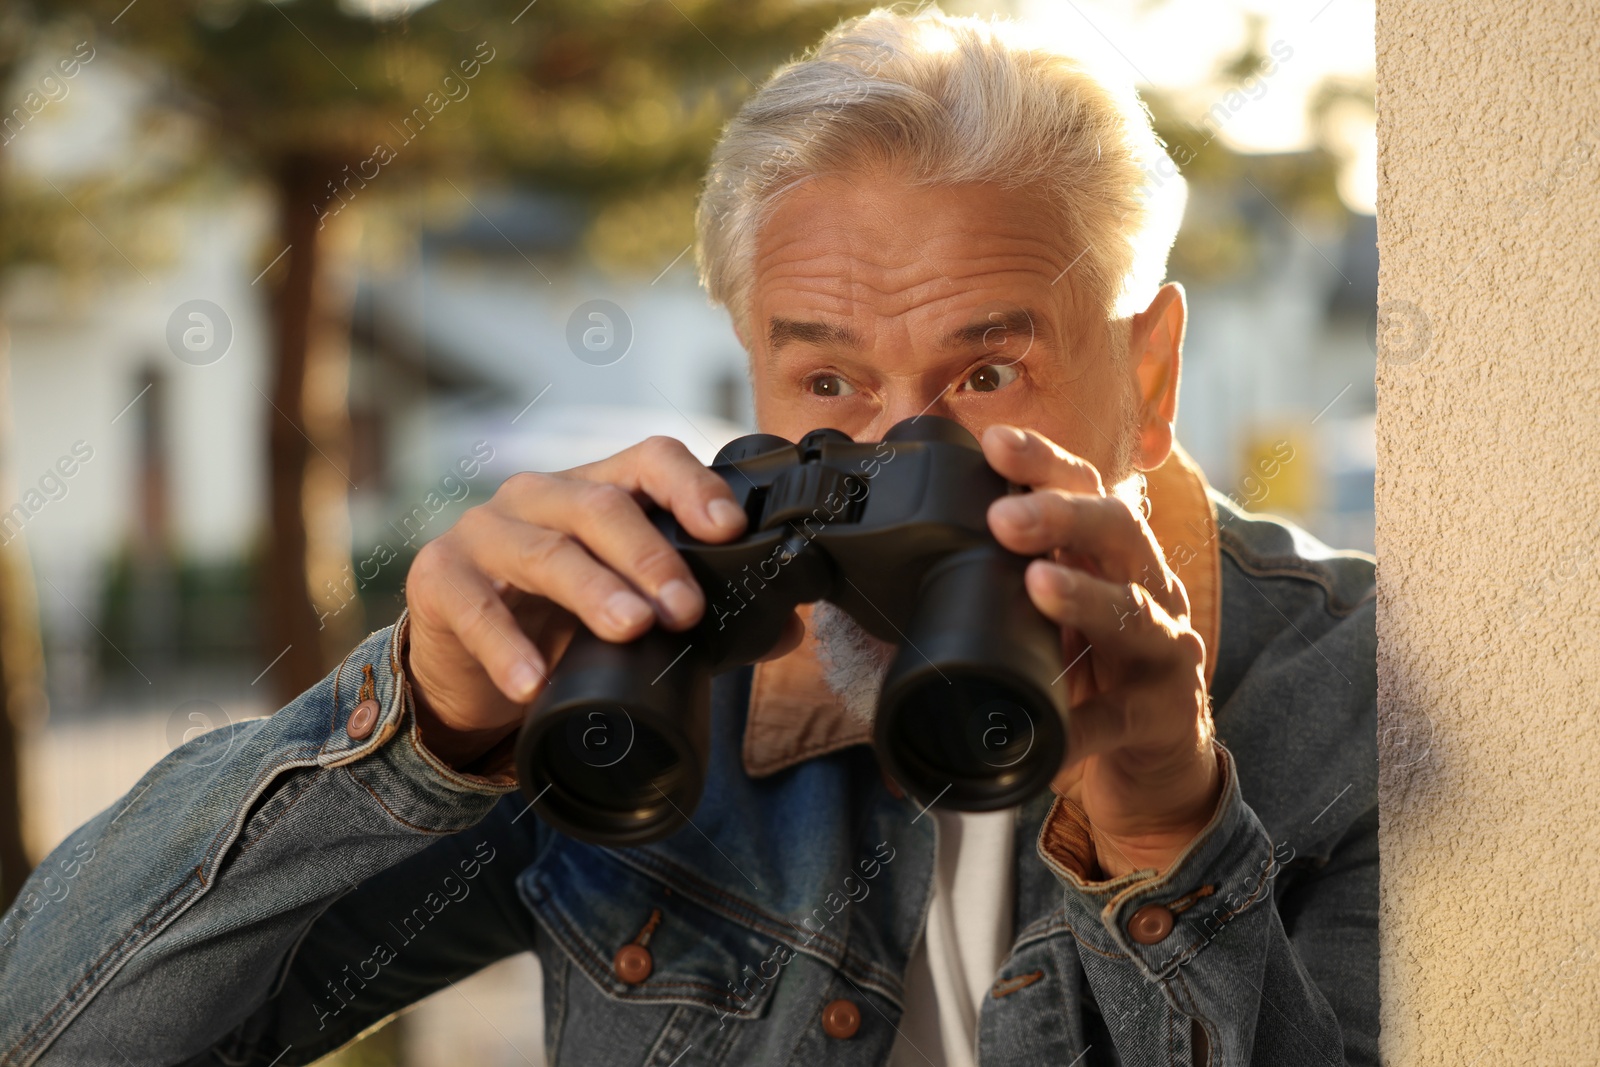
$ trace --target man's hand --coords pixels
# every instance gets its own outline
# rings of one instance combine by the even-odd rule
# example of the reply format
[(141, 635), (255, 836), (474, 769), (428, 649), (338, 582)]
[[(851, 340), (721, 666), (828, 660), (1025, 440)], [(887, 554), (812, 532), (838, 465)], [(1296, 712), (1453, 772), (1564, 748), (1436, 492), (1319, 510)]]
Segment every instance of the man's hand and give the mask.
[(996, 500), (989, 512), (990, 529), (1004, 546), (1022, 555), (1049, 557), (1031, 562), (1025, 576), (1030, 597), (1041, 612), (1061, 626), (1070, 706), (1067, 761), (1053, 784), (1056, 791), (1082, 806), (1092, 828), (1101, 870), (1110, 878), (1146, 867), (1165, 870), (1208, 822), (1219, 799), (1222, 781), (1213, 748), (1204, 672), (1205, 644), (1190, 624), (1188, 597), (1142, 517), (1117, 497), (1107, 495), (1096, 467), (1035, 433), (994, 425), (985, 432), (982, 443), (987, 460), (997, 472), (1034, 492)]
[(722, 479), (708, 470), (678, 441), (658, 436), (601, 461), (557, 474), (520, 473), (505, 481), (488, 502), (468, 510), (450, 530), (422, 548), (411, 566), (405, 590), (411, 619), (406, 667), (415, 692), (424, 744), (445, 762), (461, 768), (482, 755), (516, 727), (569, 641), (578, 618), (602, 639), (619, 642), (636, 638), (657, 622), (670, 630), (686, 630), (701, 618), (706, 602), (686, 563), (643, 514), (642, 500), (669, 509), (688, 532), (704, 542), (724, 542), (742, 532), (747, 518)]

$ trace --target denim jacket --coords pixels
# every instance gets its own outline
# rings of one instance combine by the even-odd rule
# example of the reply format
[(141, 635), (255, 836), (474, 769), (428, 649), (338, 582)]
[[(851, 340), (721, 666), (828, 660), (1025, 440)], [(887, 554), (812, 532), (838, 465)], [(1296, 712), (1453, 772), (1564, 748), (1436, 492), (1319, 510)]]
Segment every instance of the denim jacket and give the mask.
[[(170, 752), (120, 801), (77, 830), (43, 861), (0, 926), (0, 1065), (282, 1065), (312, 1062), (405, 1006), (500, 958), (529, 949), (542, 961), (547, 1052), (555, 1065), (885, 1064), (904, 1008), (903, 979), (929, 904), (937, 824), (883, 779), (869, 746), (845, 743), (758, 777), (741, 760), (753, 678), (749, 668), (722, 675), (714, 686), (711, 767), (692, 825), (653, 845), (608, 851), (550, 831), (506, 779), (465, 776), (440, 763), (420, 744), (399, 654), (404, 621), (370, 636), (324, 681), (269, 718), (234, 724)], [(1245, 513), (1211, 492), (1204, 545), (1215, 568), (1217, 625), (1210, 690), (1226, 784), (1212, 821), (1169, 869), (1092, 882), (1081, 820), (1048, 793), (1015, 811), (1014, 942), (980, 1011), (979, 1056), (988, 1065), (1376, 1064), (1378, 1034), (1374, 571), (1370, 558), (1330, 551), (1288, 523)], [(822, 1012), (843, 999), (861, 1016), (853, 1036), (831, 1037)], [(355, 740), (346, 724), (364, 694), (379, 700), (377, 728)], [(648, 976), (624, 983), (615, 960), (626, 945), (648, 953)], [(1165, 937), (1134, 939), (1129, 923), (1153, 909), (1173, 919)]]

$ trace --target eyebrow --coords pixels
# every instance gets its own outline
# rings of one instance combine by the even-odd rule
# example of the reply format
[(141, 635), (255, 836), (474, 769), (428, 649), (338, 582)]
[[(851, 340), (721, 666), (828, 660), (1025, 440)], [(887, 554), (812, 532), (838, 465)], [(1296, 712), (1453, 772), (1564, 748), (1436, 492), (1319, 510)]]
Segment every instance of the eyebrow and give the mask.
[(982, 320), (959, 328), (945, 335), (941, 342), (941, 347), (949, 349), (966, 347), (985, 342), (993, 331), (999, 330), (1009, 334), (1024, 334), (1036, 339), (1048, 335), (1047, 321), (1037, 312), (1028, 308), (1017, 308), (1010, 310), (991, 313)]
[[(1036, 338), (1047, 335), (1046, 320), (1033, 309), (1018, 308), (1002, 312), (995, 312), (980, 321), (971, 323), (949, 332), (941, 339), (940, 347), (946, 349), (967, 347), (984, 342), (996, 329), (1011, 334), (1026, 334)], [(863, 347), (860, 335), (847, 326), (827, 322), (795, 320), (775, 316), (770, 321), (768, 336), (769, 352), (774, 354), (782, 347), (792, 342), (821, 346), (830, 345), (857, 348)]]
[(795, 342), (820, 346), (832, 344), (847, 347), (862, 347), (860, 335), (846, 326), (816, 321), (804, 321), (773, 317), (770, 322), (768, 336), (769, 351), (774, 353), (784, 345)]

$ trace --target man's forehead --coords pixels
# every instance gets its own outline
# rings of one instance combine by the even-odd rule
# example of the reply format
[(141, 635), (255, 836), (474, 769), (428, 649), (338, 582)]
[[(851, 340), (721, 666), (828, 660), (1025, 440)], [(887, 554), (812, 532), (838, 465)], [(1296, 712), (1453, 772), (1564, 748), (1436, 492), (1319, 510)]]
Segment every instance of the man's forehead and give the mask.
[(1078, 334), (1088, 325), (1076, 321), (1083, 306), (1072, 269), (1083, 253), (1055, 236), (1055, 220), (1031, 194), (984, 185), (927, 187), (904, 185), (891, 178), (851, 182), (827, 175), (788, 192), (758, 230), (750, 281), (750, 331), (772, 355), (794, 346), (865, 350), (879, 326), (911, 327), (926, 346), (969, 350), (1005, 335)]

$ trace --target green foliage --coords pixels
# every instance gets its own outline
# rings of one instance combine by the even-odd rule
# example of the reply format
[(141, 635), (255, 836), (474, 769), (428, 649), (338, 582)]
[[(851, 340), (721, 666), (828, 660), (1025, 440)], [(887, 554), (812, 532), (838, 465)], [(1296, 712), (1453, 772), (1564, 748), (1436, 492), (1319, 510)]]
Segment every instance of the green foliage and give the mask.
[[(205, 135), (200, 160), (267, 176), (288, 156), (314, 157), (332, 178), (371, 168), (380, 145), (390, 156), (368, 208), (406, 187), (391, 175), (531, 185), (579, 196), (594, 208), (587, 248), (603, 265), (660, 265), (675, 256), (692, 237), (692, 205), (706, 156), (727, 117), (774, 67), (802, 51), (838, 20), (873, 6), (861, 0), (533, 0), (442, 0), (387, 19), (361, 14), (362, 0), (136, 0), (54, 0), (47, 6), (10, 9), (0, 21), (0, 71), (24, 51), (25, 39), (53, 29), (92, 34), (97, 46), (147, 61), (172, 79), (162, 103), (198, 121)], [(1160, 92), (1146, 91), (1160, 131), (1178, 156), (1193, 191), (1191, 217), (1175, 259), (1214, 277), (1245, 267), (1247, 217), (1232, 204), (1246, 176), (1288, 214), (1337, 212), (1336, 158), (1324, 152), (1298, 157), (1245, 157), (1206, 136)], [(53, 190), (16, 189), (10, 221), (0, 233), (0, 261), (104, 262), (110, 252)], [(155, 174), (138, 190), (88, 190), (103, 210), (64, 190), (119, 249), (138, 235), (113, 233), (132, 202), (155, 203), (193, 176)], [(1219, 85), (1236, 84), (1262, 63), (1264, 24), (1257, 19), (1239, 53), (1218, 60)], [(1312, 102), (1314, 129), (1329, 108), (1371, 100), (1371, 85), (1329, 85)]]
[(660, 178), (662, 165), (696, 166), (730, 108), (776, 65), (840, 18), (870, 6), (862, 3), (695, 3), (664, 0), (537, 0), (522, 11), (503, 0), (441, 0), (397, 19), (369, 19), (332, 0), (215, 0), (183, 6), (139, 4), (108, 26), (126, 0), (60, 0), (55, 10), (83, 9), (105, 28), (105, 37), (170, 70), (222, 139), (266, 161), (288, 153), (367, 154), (375, 143), (397, 139), (396, 125), (453, 77), (468, 95), (446, 108), (407, 154), (465, 172), (485, 167), (536, 176), (580, 190)]
[[(309, 160), (334, 181), (377, 168), (384, 176), (368, 207), (405, 188), (393, 172), (534, 185), (582, 197), (593, 205), (598, 222), (591, 249), (603, 263), (655, 262), (687, 241), (695, 189), (708, 152), (727, 117), (775, 66), (797, 54), (842, 18), (871, 8), (861, 0), (699, 0), (536, 0), (525, 7), (505, 0), (440, 0), (392, 18), (362, 14), (360, 0), (181, 0), (52, 0), (48, 6), (10, 8), (0, 23), (0, 74), (44, 34), (85, 34), (98, 48), (139, 64), (169, 83), (155, 105), (198, 126), (201, 145), (192, 163), (271, 179), (287, 159)], [(193, 175), (169, 174), (139, 185), (113, 181), (113, 189), (21, 187), (8, 191), (13, 222), (0, 231), (0, 263), (39, 260), (70, 266), (113, 266), (142, 205), (186, 197)], [(84, 217), (106, 234), (95, 238)]]
[[(1261, 217), (1279, 212), (1293, 219), (1312, 219), (1337, 229), (1348, 217), (1336, 187), (1341, 161), (1331, 147), (1332, 135), (1324, 118), (1336, 106), (1373, 106), (1373, 84), (1326, 83), (1320, 86), (1308, 105), (1316, 147), (1308, 151), (1277, 154), (1246, 154), (1228, 148), (1206, 117), (1180, 105), (1172, 94), (1148, 87), (1142, 91), (1158, 134), (1188, 185), (1189, 197), (1184, 223), (1169, 260), (1169, 275), (1185, 280), (1207, 283), (1251, 274), (1260, 265), (1254, 260), (1261, 247), (1255, 233)], [(1248, 15), (1246, 41), (1237, 53), (1219, 58), (1214, 87), (1219, 97), (1270, 68), (1265, 17)]]
[(1157, 131), (1189, 188), (1184, 223), (1169, 261), (1169, 276), (1193, 282), (1214, 281), (1251, 274), (1257, 267), (1258, 240), (1254, 233), (1262, 219), (1280, 212), (1293, 219), (1313, 218), (1341, 228), (1348, 213), (1336, 190), (1340, 161), (1326, 149), (1276, 154), (1250, 154), (1235, 152), (1173, 105), (1166, 96), (1158, 92), (1144, 92)]

